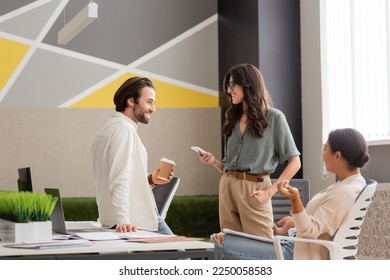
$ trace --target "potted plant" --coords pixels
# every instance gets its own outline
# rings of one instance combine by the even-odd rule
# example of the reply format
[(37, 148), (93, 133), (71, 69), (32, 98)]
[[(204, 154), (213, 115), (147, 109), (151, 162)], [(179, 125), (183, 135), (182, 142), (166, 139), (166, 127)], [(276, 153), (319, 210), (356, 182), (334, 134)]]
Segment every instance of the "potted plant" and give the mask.
[(0, 237), (2, 240), (14, 242), (45, 240), (50, 240), (52, 231), (51, 223), (49, 220), (51, 214), (56, 204), (57, 198), (43, 193), (0, 191)]

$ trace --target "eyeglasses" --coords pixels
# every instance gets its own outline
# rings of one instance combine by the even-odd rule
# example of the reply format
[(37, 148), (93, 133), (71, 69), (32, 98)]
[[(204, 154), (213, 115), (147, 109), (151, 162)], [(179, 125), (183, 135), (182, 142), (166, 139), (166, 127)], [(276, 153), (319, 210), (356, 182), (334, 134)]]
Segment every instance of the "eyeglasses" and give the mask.
[(231, 89), (232, 91), (237, 83), (234, 81), (230, 81), (227, 85), (227, 87)]

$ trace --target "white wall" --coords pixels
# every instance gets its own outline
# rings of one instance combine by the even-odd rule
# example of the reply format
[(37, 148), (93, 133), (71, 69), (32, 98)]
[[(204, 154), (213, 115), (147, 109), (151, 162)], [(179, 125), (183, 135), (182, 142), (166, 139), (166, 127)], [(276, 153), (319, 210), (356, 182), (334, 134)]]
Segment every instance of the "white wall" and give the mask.
[(317, 193), (327, 186), (333, 183), (335, 179), (334, 175), (329, 174), (327, 179), (323, 179), (321, 172), (322, 164), (322, 158), (321, 160), (323, 142), (322, 137), (322, 108), (321, 85), (321, 57), (320, 48), (321, 44), (320, 35), (320, 0), (301, 0), (301, 42), (302, 74), (302, 104), (303, 148), (303, 177), (311, 180), (311, 196)]

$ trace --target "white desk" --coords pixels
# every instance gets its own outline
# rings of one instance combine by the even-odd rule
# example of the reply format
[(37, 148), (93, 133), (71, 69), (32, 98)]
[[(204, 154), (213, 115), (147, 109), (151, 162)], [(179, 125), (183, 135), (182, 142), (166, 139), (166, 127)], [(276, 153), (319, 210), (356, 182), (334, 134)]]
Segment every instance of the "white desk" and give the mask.
[(8, 243), (0, 242), (0, 259), (74, 259), (79, 260), (83, 259), (88, 260), (98, 259), (107, 260), (113, 259), (118, 260), (133, 259), (137, 260), (154, 259), (172, 259), (199, 258), (212, 259), (214, 246), (212, 243), (201, 241), (167, 242), (165, 243), (148, 243), (128, 242), (124, 240), (115, 240), (111, 241), (97, 241), (92, 246), (49, 249), (30, 249), (8, 248), (3, 246)]

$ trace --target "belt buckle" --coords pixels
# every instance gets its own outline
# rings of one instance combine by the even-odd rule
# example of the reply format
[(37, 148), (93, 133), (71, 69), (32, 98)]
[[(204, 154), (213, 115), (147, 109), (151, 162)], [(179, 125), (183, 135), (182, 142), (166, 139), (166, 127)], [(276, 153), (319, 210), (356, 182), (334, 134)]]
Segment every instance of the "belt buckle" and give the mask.
[(240, 178), (240, 174), (242, 174), (242, 173), (236, 170), (229, 170), (228, 173), (228, 175), (233, 177), (237, 179), (242, 179)]
[(264, 178), (260, 176), (257, 176), (257, 182), (264, 182)]

